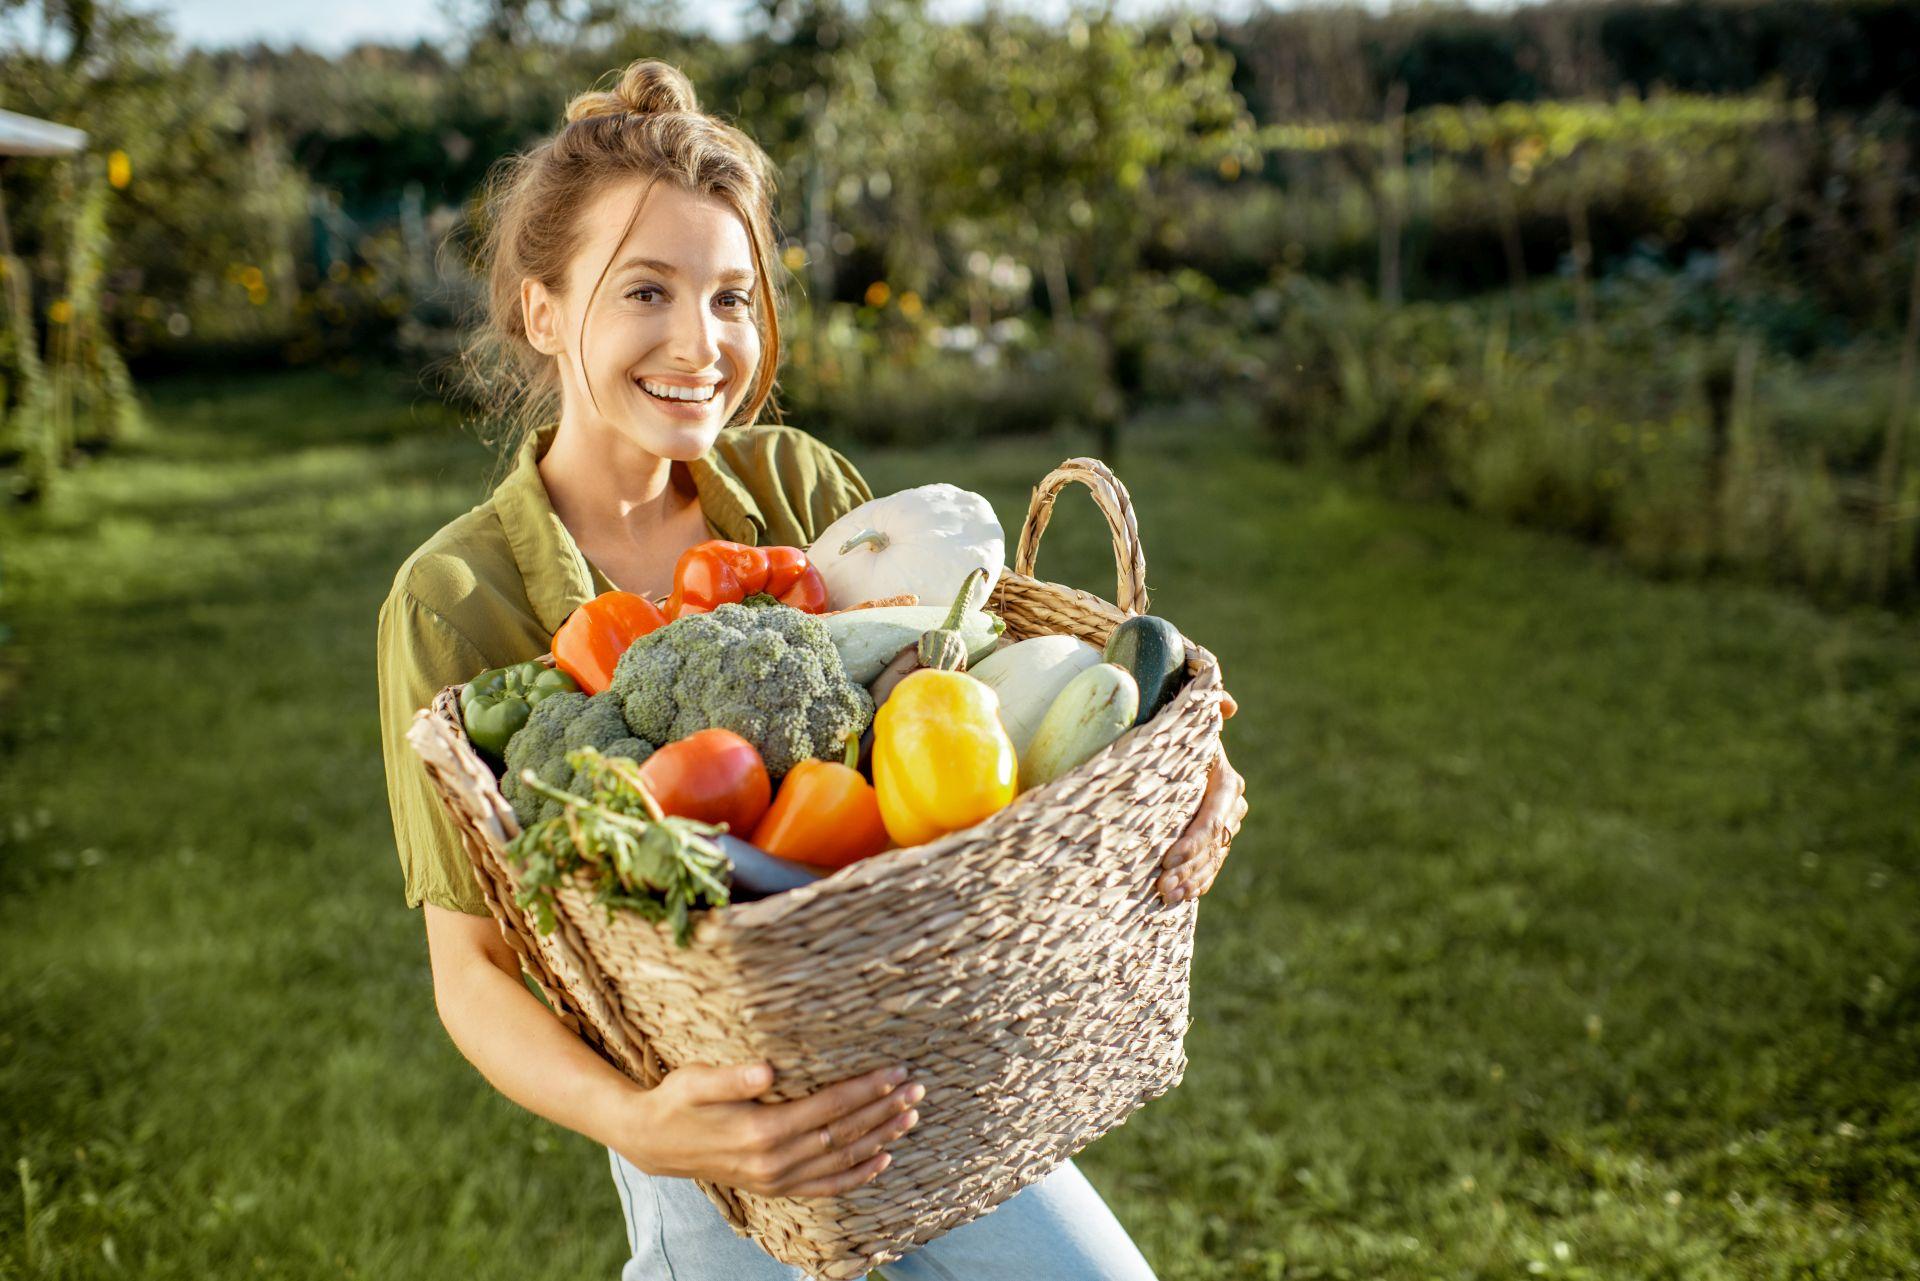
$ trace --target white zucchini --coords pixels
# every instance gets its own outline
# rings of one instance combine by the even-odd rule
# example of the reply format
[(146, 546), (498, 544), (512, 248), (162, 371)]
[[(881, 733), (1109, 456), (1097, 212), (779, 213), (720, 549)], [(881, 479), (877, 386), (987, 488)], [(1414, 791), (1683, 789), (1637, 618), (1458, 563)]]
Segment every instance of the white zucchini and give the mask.
[(1133, 676), (1118, 665), (1103, 662), (1083, 670), (1070, 680), (1048, 709), (1032, 739), (1028, 752), (1020, 759), (1019, 786), (1022, 791), (1045, 784), (1082, 763), (1115, 740), (1132, 725), (1138, 711), (1139, 691)]
[[(903, 648), (917, 644), (926, 632), (944, 626), (952, 607), (941, 605), (879, 607), (846, 611), (822, 616), (852, 683), (868, 685)], [(983, 610), (972, 610), (963, 617), (960, 630), (970, 661), (988, 654), (1004, 630), (1004, 620)]]
[(970, 674), (995, 690), (1000, 698), (1002, 722), (1018, 754), (1024, 755), (1043, 717), (1058, 695), (1078, 673), (1102, 661), (1101, 650), (1072, 636), (1052, 634), (1030, 638), (999, 648), (968, 669)]

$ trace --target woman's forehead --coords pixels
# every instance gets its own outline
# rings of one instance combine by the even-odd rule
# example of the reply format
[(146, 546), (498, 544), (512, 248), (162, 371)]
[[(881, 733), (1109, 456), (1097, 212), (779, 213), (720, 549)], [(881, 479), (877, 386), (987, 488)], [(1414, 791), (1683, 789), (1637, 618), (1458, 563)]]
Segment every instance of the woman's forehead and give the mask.
[(613, 271), (636, 262), (662, 274), (706, 281), (741, 275), (751, 278), (754, 266), (751, 243), (739, 215), (716, 197), (694, 194), (662, 180), (649, 189), (638, 180), (614, 184), (599, 194), (583, 211), (584, 233), (574, 268), (596, 275), (611, 259)]

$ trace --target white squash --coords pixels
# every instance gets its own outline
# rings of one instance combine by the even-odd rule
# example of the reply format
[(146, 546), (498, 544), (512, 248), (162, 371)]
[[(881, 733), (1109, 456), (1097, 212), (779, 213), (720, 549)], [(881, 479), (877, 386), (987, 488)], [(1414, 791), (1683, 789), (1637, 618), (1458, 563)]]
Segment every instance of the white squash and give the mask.
[(912, 593), (925, 604), (952, 600), (968, 573), (977, 566), (987, 571), (986, 591), (991, 593), (1005, 560), (1004, 532), (991, 506), (984, 497), (945, 482), (900, 491), (865, 503), (830, 524), (808, 549), (808, 559), (822, 573), (831, 609), (843, 609), (862, 602)]
[(1019, 641), (993, 652), (968, 669), (970, 675), (993, 688), (999, 696), (1001, 720), (1018, 754), (1023, 758), (1044, 715), (1067, 684), (1080, 672), (1103, 661), (1101, 650), (1073, 636), (1050, 634)]

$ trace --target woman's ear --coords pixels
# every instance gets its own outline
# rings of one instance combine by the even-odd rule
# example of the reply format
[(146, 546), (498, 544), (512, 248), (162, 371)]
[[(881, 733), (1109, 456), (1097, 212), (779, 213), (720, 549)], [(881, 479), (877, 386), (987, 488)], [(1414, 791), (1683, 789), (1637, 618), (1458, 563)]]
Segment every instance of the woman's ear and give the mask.
[(564, 354), (565, 348), (561, 335), (562, 318), (558, 302), (541, 282), (531, 277), (522, 281), (521, 295), (524, 327), (530, 344), (541, 354), (556, 356)]

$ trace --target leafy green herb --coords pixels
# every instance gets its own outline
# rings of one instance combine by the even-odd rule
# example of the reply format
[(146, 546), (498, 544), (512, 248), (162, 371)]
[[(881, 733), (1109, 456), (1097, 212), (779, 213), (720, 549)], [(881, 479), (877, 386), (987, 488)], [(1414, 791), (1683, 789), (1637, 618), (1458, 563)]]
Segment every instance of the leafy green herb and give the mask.
[(651, 921), (671, 923), (678, 946), (689, 943), (693, 910), (728, 904), (730, 862), (712, 838), (725, 828), (663, 813), (642, 782), (636, 761), (604, 755), (591, 747), (568, 752), (566, 760), (591, 787), (591, 800), (554, 788), (527, 770), (520, 776), (527, 787), (562, 806), (560, 814), (527, 826), (507, 847), (507, 855), (524, 868), (518, 902), (533, 913), (540, 933), (550, 933), (554, 928), (554, 889), (569, 877), (594, 891), (594, 901), (604, 904), (611, 918), (616, 911), (632, 911)]

